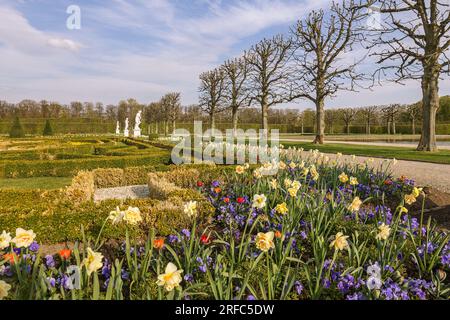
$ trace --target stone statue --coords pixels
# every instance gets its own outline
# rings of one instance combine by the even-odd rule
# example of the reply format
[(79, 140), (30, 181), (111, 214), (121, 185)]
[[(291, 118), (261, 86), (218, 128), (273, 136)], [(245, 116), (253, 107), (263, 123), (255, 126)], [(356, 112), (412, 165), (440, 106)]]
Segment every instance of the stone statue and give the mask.
[(120, 135), (120, 125), (119, 121), (117, 121), (116, 128), (116, 135)]
[(141, 121), (141, 115), (142, 111), (140, 111), (136, 114), (134, 130), (133, 135), (135, 137), (140, 137), (141, 135), (141, 127), (140, 129)]
[(124, 136), (127, 137), (129, 136), (129, 122), (128, 118), (126, 118), (125, 123)]

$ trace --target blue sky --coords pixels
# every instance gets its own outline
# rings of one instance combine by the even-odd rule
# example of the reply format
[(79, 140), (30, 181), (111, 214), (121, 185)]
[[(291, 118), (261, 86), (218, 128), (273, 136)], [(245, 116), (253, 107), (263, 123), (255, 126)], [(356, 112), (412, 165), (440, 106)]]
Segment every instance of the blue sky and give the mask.
[[(239, 55), (259, 39), (283, 32), (314, 8), (327, 7), (329, 0), (111, 0), (107, 1), (24, 0), (0, 0), (0, 99), (16, 102), (26, 98), (54, 100), (67, 103), (73, 100), (90, 101), (101, 101), (108, 104), (132, 97), (143, 103), (154, 101), (167, 91), (181, 91), (183, 96), (183, 104), (195, 103), (197, 99), (198, 74), (218, 65), (225, 59)], [(329, 107), (353, 106), (396, 102), (407, 103), (420, 99), (420, 87), (418, 82), (410, 82), (403, 86), (390, 84), (374, 90), (357, 93), (344, 92), (334, 99), (327, 102)], [(69, 5), (78, 5), (81, 10), (81, 30), (70, 30), (66, 28), (67, 15), (66, 10)], [(448, 79), (441, 84), (441, 94), (450, 93), (450, 85)], [(311, 106), (307, 101), (300, 101), (290, 107), (304, 108)]]

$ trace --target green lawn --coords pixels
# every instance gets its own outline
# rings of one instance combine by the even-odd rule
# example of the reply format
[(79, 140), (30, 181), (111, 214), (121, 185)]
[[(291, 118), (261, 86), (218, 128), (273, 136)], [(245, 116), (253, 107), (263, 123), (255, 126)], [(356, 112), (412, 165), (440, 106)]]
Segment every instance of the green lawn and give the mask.
[(71, 184), (72, 177), (36, 177), (32, 178), (0, 179), (0, 189), (4, 188), (9, 189), (42, 189), (49, 190), (62, 188)]
[(336, 153), (340, 152), (344, 154), (374, 157), (386, 158), (390, 159), (394, 158), (404, 160), (408, 160), (428, 162), (446, 164), (450, 164), (450, 150), (446, 150), (433, 153), (415, 151), (413, 148), (397, 147), (371, 146), (367, 145), (359, 145), (333, 144), (317, 145), (305, 142), (280, 142), (286, 147), (292, 146), (301, 147), (306, 150), (315, 149), (325, 153)]

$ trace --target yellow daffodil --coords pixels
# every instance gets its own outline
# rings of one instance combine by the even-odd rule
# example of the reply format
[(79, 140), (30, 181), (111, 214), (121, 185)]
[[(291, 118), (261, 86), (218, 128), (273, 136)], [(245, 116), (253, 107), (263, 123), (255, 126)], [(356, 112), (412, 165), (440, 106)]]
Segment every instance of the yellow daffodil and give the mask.
[(272, 248), (274, 248), (274, 241), (273, 243), (274, 236), (274, 232), (270, 231), (272, 232), (262, 233), (258, 233), (255, 241), (256, 243), (256, 247), (262, 251), (266, 252), (270, 250)]
[(292, 187), (291, 188), (287, 188), (289, 189), (287, 190), (290, 196), (294, 198), (297, 197), (298, 191), (299, 189)]
[(404, 199), (406, 204), (411, 205), (416, 202), (416, 197), (412, 194), (408, 194), (410, 195), (405, 195)]
[(2, 280), (0, 280), (0, 300), (2, 300), (8, 296), (9, 292), (10, 288), (11, 290), (11, 285)]
[(181, 272), (182, 274), (183, 270), (178, 270), (176, 266), (173, 263), (169, 262), (166, 267), (165, 269), (165, 273), (158, 276), (157, 286), (164, 286), (165, 290), (169, 292), (178, 287), (182, 281)]
[(307, 168), (303, 168), (302, 173), (303, 176), (307, 176), (309, 172), (309, 169)]
[(296, 169), (297, 166), (295, 162), (291, 161), (293, 162), (290, 162), (289, 167), (292, 169)]
[(271, 189), (276, 190), (278, 187), (278, 181), (276, 179), (272, 179), (270, 183), (270, 185)]
[(245, 168), (243, 166), (239, 165), (238, 165), (235, 170), (236, 173), (240, 175), (244, 174), (245, 172)]
[(98, 252), (94, 252), (91, 248), (87, 248), (87, 256), (82, 262), (82, 266), (86, 267), (86, 268), (88, 275), (90, 275), (94, 272), (95, 272), (101, 268), (102, 268), (103, 264), (102, 259), (103, 261), (103, 256), (102, 254)]
[(266, 201), (267, 199), (265, 195), (261, 194), (260, 195), (256, 194), (255, 196), (254, 194), (253, 200), (252, 207), (260, 209), (264, 208), (266, 205)]
[(342, 153), (338, 152), (337, 155), (338, 158), (340, 158), (344, 155)]
[(195, 201), (189, 201), (189, 202), (185, 204), (184, 209), (184, 213), (190, 218), (195, 217), (197, 214), (197, 202)]
[(319, 174), (315, 166), (313, 165), (310, 169), (311, 177), (312, 175), (313, 180), (317, 181), (319, 178)]
[(280, 214), (283, 215), (287, 213), (288, 211), (288, 209), (286, 203), (280, 203), (282, 204), (278, 204), (275, 208), (275, 211)]
[(36, 234), (32, 231), (34, 230), (25, 230), (21, 228), (17, 228), (15, 238), (11, 240), (18, 248), (25, 247), (29, 247), (33, 242), (36, 236)]
[(285, 170), (286, 168), (286, 164), (282, 161), (280, 161), (278, 165), (279, 169), (281, 170)]
[(257, 170), (254, 170), (253, 175), (255, 178), (260, 179), (262, 176), (261, 171), (259, 169), (255, 169)]
[(288, 188), (292, 185), (292, 180), (288, 179), (285, 179), (284, 181), (284, 185), (287, 189)]
[(345, 249), (348, 248), (348, 243), (347, 239), (350, 237), (344, 235), (342, 232), (340, 232), (336, 234), (333, 241), (331, 242), (330, 247), (331, 248), (335, 247), (335, 250), (339, 250), (340, 251)]
[(378, 227), (379, 232), (376, 236), (376, 239), (379, 240), (387, 240), (390, 234), (391, 229), (390, 228), (387, 224), (386, 226), (384, 223)]
[(299, 190), (301, 187), (301, 183), (298, 181), (296, 180), (292, 182), (291, 187)]
[(359, 197), (355, 197), (350, 205), (348, 205), (347, 209), (352, 212), (357, 212), (359, 211), (362, 204), (362, 202)]
[(359, 184), (359, 182), (358, 182), (357, 178), (354, 177), (350, 177), (350, 185), (354, 186)]
[(345, 183), (347, 183), (349, 180), (349, 178), (347, 174), (343, 172), (343, 173), (340, 174), (339, 177), (340, 182)]
[(412, 193), (412, 195), (416, 198), (418, 198), (422, 192), (424, 190), (421, 188), (414, 187)]
[(11, 239), (11, 235), (5, 231), (3, 231), (1, 235), (0, 233), (0, 250), (7, 248), (10, 246)]
[(139, 208), (135, 207), (129, 207), (128, 209), (124, 211), (124, 215), (123, 220), (129, 224), (132, 225), (136, 225), (143, 220)]
[(401, 214), (406, 213), (404, 214), (408, 213), (408, 209), (402, 206), (403, 207), (399, 207), (399, 213)]

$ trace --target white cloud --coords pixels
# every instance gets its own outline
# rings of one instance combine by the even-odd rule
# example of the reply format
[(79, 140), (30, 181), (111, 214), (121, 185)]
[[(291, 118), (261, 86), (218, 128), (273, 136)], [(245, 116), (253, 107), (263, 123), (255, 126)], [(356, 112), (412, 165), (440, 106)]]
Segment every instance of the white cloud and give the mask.
[(72, 51), (77, 51), (81, 48), (81, 44), (78, 43), (68, 39), (58, 38), (51, 38), (46, 42), (51, 46), (57, 48), (66, 49)]

